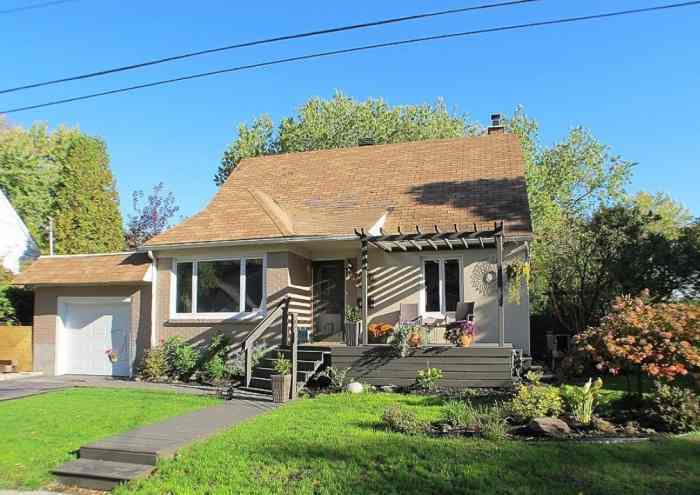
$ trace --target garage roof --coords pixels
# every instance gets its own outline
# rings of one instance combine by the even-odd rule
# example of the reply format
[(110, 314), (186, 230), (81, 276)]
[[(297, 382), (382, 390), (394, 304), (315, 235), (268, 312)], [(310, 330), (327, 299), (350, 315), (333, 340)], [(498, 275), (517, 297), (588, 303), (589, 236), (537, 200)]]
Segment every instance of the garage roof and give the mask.
[(13, 278), (13, 284), (18, 285), (46, 286), (67, 285), (90, 285), (147, 283), (151, 282), (150, 259), (146, 253), (125, 252), (119, 253), (76, 255), (42, 256), (31, 264), (21, 273)]

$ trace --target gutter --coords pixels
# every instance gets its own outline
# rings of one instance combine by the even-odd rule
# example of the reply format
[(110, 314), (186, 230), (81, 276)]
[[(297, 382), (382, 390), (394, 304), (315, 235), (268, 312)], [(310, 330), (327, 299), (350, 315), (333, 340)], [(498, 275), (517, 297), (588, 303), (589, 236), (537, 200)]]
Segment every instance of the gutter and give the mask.
[(295, 236), (268, 238), (262, 238), (235, 240), (203, 241), (195, 242), (174, 243), (157, 245), (146, 245), (137, 249), (142, 252), (151, 252), (155, 250), (164, 250), (190, 248), (211, 247), (220, 247), (239, 246), (269, 244), (277, 244), (298, 243), (318, 241), (351, 241), (358, 240), (357, 235), (352, 234), (348, 235), (312, 236)]

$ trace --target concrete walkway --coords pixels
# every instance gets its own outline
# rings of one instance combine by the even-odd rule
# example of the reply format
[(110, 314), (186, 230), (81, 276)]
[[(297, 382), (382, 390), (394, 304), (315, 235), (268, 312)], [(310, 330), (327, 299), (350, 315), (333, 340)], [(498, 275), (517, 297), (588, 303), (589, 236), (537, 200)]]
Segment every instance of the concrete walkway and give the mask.
[(215, 395), (219, 392), (219, 388), (199, 385), (181, 384), (164, 384), (135, 381), (121, 378), (98, 376), (64, 375), (55, 377), (49, 376), (32, 377), (13, 380), (0, 381), (0, 401), (25, 397), (44, 393), (55, 390), (77, 387), (89, 387), (131, 389), (156, 390), (201, 395)]

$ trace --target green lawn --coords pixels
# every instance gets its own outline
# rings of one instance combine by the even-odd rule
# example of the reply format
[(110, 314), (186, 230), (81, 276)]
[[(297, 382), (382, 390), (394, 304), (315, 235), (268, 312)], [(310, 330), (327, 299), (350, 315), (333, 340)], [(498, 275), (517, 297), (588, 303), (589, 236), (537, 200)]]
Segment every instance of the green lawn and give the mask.
[(414, 410), (424, 419), (435, 419), (439, 413), (439, 401), (434, 398), (393, 394), (346, 395), (338, 394), (297, 401), (232, 429), (185, 451), (174, 460), (161, 462), (158, 472), (150, 478), (118, 489), (117, 494), (234, 494), (306, 493), (353, 494), (371, 493), (422, 494), (468, 493), (481, 494), (696, 494), (700, 485), (700, 435), (669, 440), (620, 445), (601, 445), (566, 443), (527, 443), (515, 441), (497, 442), (475, 439), (442, 439), (403, 435), (382, 430), (378, 423), (384, 408), (396, 402)]
[(75, 457), (73, 452), (85, 443), (93, 441), (143, 425), (214, 404), (217, 399), (192, 395), (135, 390), (81, 388), (54, 392), (21, 399), (0, 402), (0, 488), (38, 488), (51, 480), (50, 470), (58, 465)]

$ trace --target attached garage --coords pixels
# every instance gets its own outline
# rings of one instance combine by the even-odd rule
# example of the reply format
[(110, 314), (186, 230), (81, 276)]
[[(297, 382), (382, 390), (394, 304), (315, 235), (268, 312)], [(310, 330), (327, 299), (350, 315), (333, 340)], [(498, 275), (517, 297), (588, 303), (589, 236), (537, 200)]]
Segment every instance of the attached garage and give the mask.
[(131, 376), (142, 359), (144, 351), (151, 346), (151, 287), (152, 271), (150, 259), (145, 253), (117, 253), (101, 255), (52, 256), (40, 258), (15, 279), (13, 283), (32, 287), (35, 295), (35, 309), (33, 331), (34, 370), (49, 375), (73, 374), (78, 375)]
[(131, 298), (89, 297), (58, 297), (58, 323), (56, 331), (56, 374), (65, 374), (130, 376), (132, 350), (130, 345), (131, 321)]

